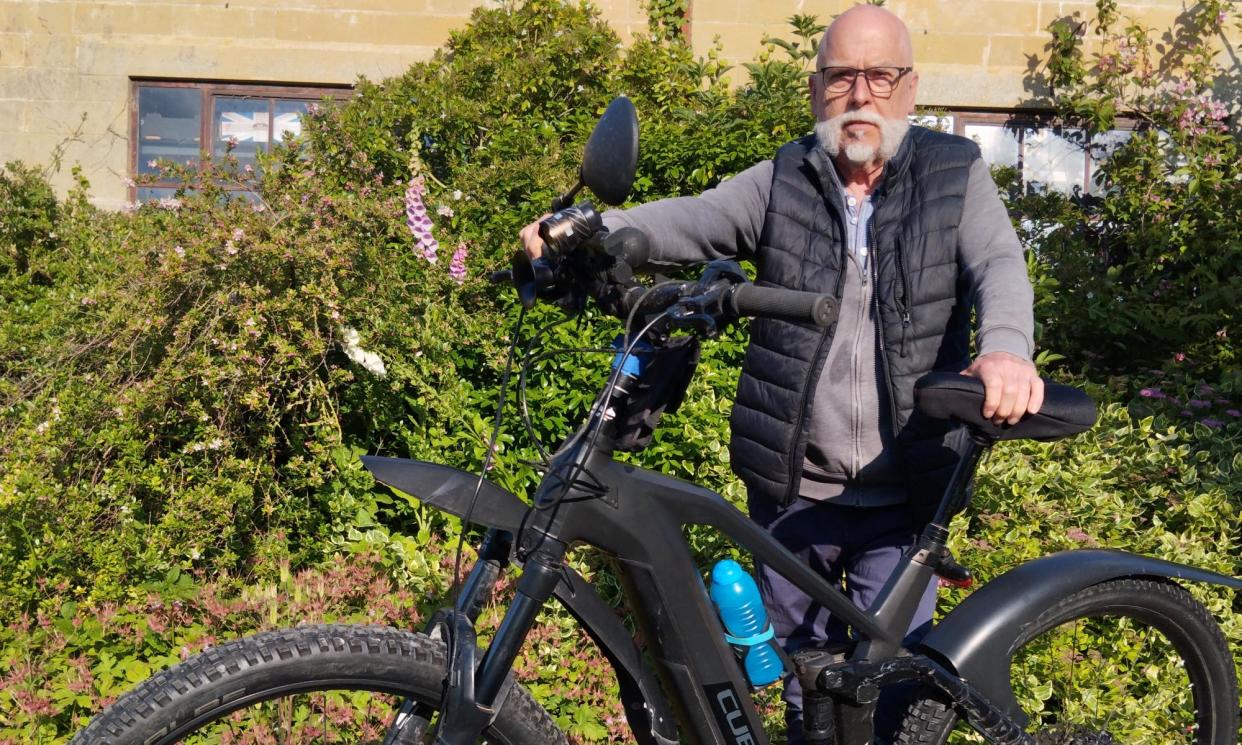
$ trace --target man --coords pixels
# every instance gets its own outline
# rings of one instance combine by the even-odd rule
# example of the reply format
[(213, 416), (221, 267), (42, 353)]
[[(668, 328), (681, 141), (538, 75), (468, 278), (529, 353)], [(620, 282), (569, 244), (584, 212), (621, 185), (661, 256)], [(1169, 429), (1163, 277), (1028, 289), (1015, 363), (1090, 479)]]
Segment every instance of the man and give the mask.
[[(840, 318), (833, 329), (755, 319), (731, 418), (733, 467), (748, 487), (749, 513), (794, 553), (845, 588), (857, 606), (869, 607), (905, 548), (930, 518), (955, 462), (959, 432), (913, 411), (913, 382), (930, 370), (955, 370), (980, 378), (985, 386), (984, 416), (1013, 423), (1040, 407), (1044, 390), (1032, 363), (1032, 295), (1020, 246), (977, 146), (962, 138), (908, 126), (919, 83), (908, 30), (896, 16), (878, 6), (862, 5), (844, 12), (826, 30), (809, 87), (816, 134), (784, 145), (772, 161), (763, 162), (697, 197), (666, 200), (603, 216), (608, 228), (635, 226), (651, 236), (653, 264), (688, 264), (738, 256), (756, 260), (758, 282), (807, 291), (834, 293), (840, 300)], [(778, 638), (789, 650), (845, 636), (823, 608), (762, 565), (757, 576)], [(800, 693), (795, 680), (786, 689), (791, 743), (801, 742)], [(925, 631), (935, 606), (935, 584), (928, 587), (911, 630), (911, 642)], [(894, 727), (900, 702), (889, 698), (876, 714), (880, 740)], [(968, 360), (971, 305), (978, 311), (977, 359)], [(528, 254), (538, 256), (537, 223), (521, 231)]]

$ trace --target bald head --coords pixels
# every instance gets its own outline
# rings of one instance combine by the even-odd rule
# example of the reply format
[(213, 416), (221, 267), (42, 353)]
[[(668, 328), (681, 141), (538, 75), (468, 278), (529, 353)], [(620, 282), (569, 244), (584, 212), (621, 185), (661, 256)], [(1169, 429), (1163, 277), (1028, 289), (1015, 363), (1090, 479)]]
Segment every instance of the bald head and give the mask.
[(821, 147), (843, 167), (859, 168), (868, 173), (897, 152), (908, 128), (907, 116), (914, 111), (918, 85), (918, 73), (914, 69), (912, 44), (906, 25), (890, 11), (875, 5), (857, 5), (838, 16), (826, 30), (820, 45), (817, 70), (809, 79), (811, 109), (817, 121), (816, 134)]
[(835, 66), (847, 66), (861, 68), (887, 65), (905, 67), (913, 65), (913, 49), (908, 29), (898, 17), (884, 8), (873, 5), (856, 5), (838, 16), (828, 28), (823, 36), (819, 50), (818, 67)]

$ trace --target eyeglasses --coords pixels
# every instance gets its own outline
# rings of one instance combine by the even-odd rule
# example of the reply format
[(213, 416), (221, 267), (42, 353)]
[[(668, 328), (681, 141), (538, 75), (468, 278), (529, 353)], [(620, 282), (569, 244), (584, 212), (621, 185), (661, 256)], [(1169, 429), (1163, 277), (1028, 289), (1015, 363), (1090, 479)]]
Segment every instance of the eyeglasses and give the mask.
[(861, 69), (849, 67), (825, 67), (818, 70), (825, 82), (825, 88), (828, 93), (839, 94), (850, 91), (854, 86), (857, 78), (860, 74), (864, 77), (871, 93), (878, 97), (886, 97), (891, 94), (903, 76), (912, 71), (913, 67), (890, 67), (886, 66)]

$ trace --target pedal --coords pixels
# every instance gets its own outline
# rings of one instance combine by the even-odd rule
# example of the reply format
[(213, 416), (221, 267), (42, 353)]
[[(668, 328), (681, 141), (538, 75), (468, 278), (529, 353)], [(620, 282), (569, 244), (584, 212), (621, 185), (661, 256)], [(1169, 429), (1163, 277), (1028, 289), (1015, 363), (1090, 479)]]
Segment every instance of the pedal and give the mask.
[(940, 558), (935, 572), (941, 585), (963, 589), (973, 586), (974, 578), (970, 569), (958, 562), (952, 553), (947, 548)]

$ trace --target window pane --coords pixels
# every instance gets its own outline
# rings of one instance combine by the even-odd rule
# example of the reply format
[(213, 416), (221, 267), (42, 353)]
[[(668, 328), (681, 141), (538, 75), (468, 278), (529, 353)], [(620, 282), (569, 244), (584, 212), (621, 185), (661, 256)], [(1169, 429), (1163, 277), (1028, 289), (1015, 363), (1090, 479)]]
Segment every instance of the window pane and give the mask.
[(1096, 134), (1091, 138), (1090, 150), (1093, 160), (1100, 161), (1107, 160), (1116, 150), (1133, 136), (1134, 132), (1130, 130), (1112, 130)]
[(201, 141), (202, 103), (201, 91), (194, 88), (149, 87), (138, 87), (138, 115), (137, 174), (154, 173), (157, 169), (150, 165), (154, 161), (162, 159), (182, 164), (198, 160), (201, 156), (202, 145)]
[(1103, 193), (1107, 191), (1098, 181), (1099, 166), (1110, 158), (1116, 150), (1129, 140), (1134, 135), (1133, 131), (1127, 130), (1112, 130), (1093, 135), (1088, 149), (1091, 159), (1091, 175), (1086, 189), (1093, 194)]
[(307, 112), (310, 101), (287, 100), (277, 99), (275, 103), (275, 115), (273, 125), (272, 139), (274, 143), (281, 143), (285, 133), (289, 133), (295, 140), (301, 136), (301, 116)]
[(1085, 162), (1086, 155), (1081, 143), (1082, 134), (1080, 130), (1066, 130), (1060, 134), (1049, 128), (1026, 131), (1024, 142), (1023, 177), (1028, 186), (1040, 185), (1045, 188), (1066, 192), (1084, 188)]
[(1019, 159), (1019, 142), (1016, 132), (1001, 125), (983, 124), (965, 124), (964, 129), (964, 135), (977, 143), (980, 147), (983, 159), (990, 166), (1017, 166)]
[(216, 157), (224, 156), (227, 151), (227, 144), (230, 140), (236, 143), (232, 151), (240, 165), (255, 165), (255, 154), (260, 150), (265, 150), (270, 136), (269, 109), (269, 99), (217, 96), (214, 100), (212, 137), (213, 153)]
[(954, 129), (954, 116), (950, 114), (943, 115), (927, 114), (914, 114), (907, 117), (909, 124), (948, 133), (953, 133)]
[(170, 187), (138, 187), (136, 190), (136, 197), (138, 202), (144, 202), (166, 198), (175, 196), (177, 189)]

